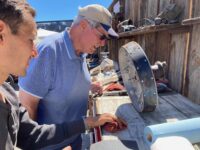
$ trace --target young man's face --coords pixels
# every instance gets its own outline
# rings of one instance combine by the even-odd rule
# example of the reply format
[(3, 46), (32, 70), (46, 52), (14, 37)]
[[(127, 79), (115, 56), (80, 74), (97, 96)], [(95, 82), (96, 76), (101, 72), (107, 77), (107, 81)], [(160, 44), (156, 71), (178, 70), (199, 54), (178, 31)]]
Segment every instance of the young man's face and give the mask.
[(4, 46), (5, 44), (4, 57), (4, 63), (6, 67), (5, 69), (4, 67), (4, 72), (12, 74), (19, 76), (23, 76), (26, 74), (26, 70), (28, 66), (30, 60), (33, 54), (36, 50), (33, 42), (37, 33), (36, 24), (32, 16), (29, 16), (26, 22), (21, 24), (20, 26), (17, 34), (12, 34), (12, 33), (8, 26), (8, 29), (5, 35)]

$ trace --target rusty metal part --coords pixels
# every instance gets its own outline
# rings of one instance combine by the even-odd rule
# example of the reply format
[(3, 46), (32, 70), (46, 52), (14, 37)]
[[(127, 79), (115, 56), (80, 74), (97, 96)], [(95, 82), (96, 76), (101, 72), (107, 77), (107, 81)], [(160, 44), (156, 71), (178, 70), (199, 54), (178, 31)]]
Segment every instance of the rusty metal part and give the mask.
[(135, 108), (138, 112), (149, 112), (154, 111), (158, 103), (158, 96), (155, 79), (148, 59), (140, 45), (135, 42), (131, 42), (121, 47), (119, 51), (119, 64), (124, 84), (129, 95)]

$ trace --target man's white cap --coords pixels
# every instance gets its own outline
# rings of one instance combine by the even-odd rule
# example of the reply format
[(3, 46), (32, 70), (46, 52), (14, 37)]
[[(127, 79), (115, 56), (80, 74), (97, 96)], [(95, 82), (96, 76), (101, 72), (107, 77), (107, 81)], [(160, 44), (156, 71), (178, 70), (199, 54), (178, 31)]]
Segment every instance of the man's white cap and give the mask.
[(79, 15), (100, 23), (102, 26), (108, 33), (111, 38), (118, 38), (118, 34), (112, 29), (112, 16), (110, 12), (104, 7), (100, 5), (96, 4), (91, 4), (93, 5), (88, 5), (84, 7), (80, 8), (79, 9)]

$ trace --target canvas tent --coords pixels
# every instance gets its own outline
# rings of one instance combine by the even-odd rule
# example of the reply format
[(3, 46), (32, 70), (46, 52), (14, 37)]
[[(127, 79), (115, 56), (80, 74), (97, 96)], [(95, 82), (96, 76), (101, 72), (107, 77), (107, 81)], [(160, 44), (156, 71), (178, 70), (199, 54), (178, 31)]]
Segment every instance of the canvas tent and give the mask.
[(38, 43), (40, 41), (44, 38), (50, 35), (56, 34), (57, 32), (43, 29), (41, 28), (40, 27), (37, 31), (37, 36), (36, 43)]

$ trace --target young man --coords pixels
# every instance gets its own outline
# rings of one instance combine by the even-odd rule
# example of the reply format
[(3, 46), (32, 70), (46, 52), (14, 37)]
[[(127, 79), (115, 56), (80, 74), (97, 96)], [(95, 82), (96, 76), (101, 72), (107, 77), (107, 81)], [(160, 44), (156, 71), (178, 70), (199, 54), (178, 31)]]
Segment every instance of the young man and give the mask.
[[(117, 119), (116, 117), (108, 114), (104, 114), (98, 117), (94, 118), (89, 117), (83, 120), (81, 117), (69, 122), (63, 122), (59, 124), (43, 125), (39, 125), (35, 122), (30, 119), (28, 113), (25, 108), (21, 106), (16, 95), (14, 90), (9, 85), (3, 82), (7, 79), (9, 74), (13, 74), (19, 76), (23, 76), (26, 74), (26, 70), (29, 64), (29, 60), (37, 54), (36, 50), (34, 46), (33, 41), (36, 35), (36, 24), (34, 20), (35, 13), (33, 9), (23, 0), (0, 0), (0, 150), (10, 150), (17, 146), (23, 149), (34, 150), (53, 144), (59, 143), (73, 135), (81, 133), (85, 131), (85, 126), (93, 127), (97, 126), (102, 125), (106, 122), (111, 122)], [(68, 115), (65, 116), (67, 119)]]
[[(95, 5), (89, 5), (79, 9), (79, 13), (77, 17), (74, 21), (70, 29), (58, 34), (49, 37), (42, 41), (38, 46), (39, 56), (31, 62), (26, 77), (20, 79), (19, 82), (20, 89), (19, 96), (22, 103), (27, 109), (31, 117), (40, 124), (58, 123), (75, 120), (86, 115), (88, 96), (91, 85), (90, 77), (86, 62), (86, 54), (91, 54), (95, 52), (96, 48), (103, 46), (108, 38), (119, 37), (112, 28), (112, 17), (109, 11), (102, 6), (93, 4)], [(81, 139), (80, 135), (76, 135), (60, 144), (55, 146), (49, 147), (46, 149), (59, 149), (68, 144), (72, 145), (73, 149), (77, 150), (81, 149)]]

